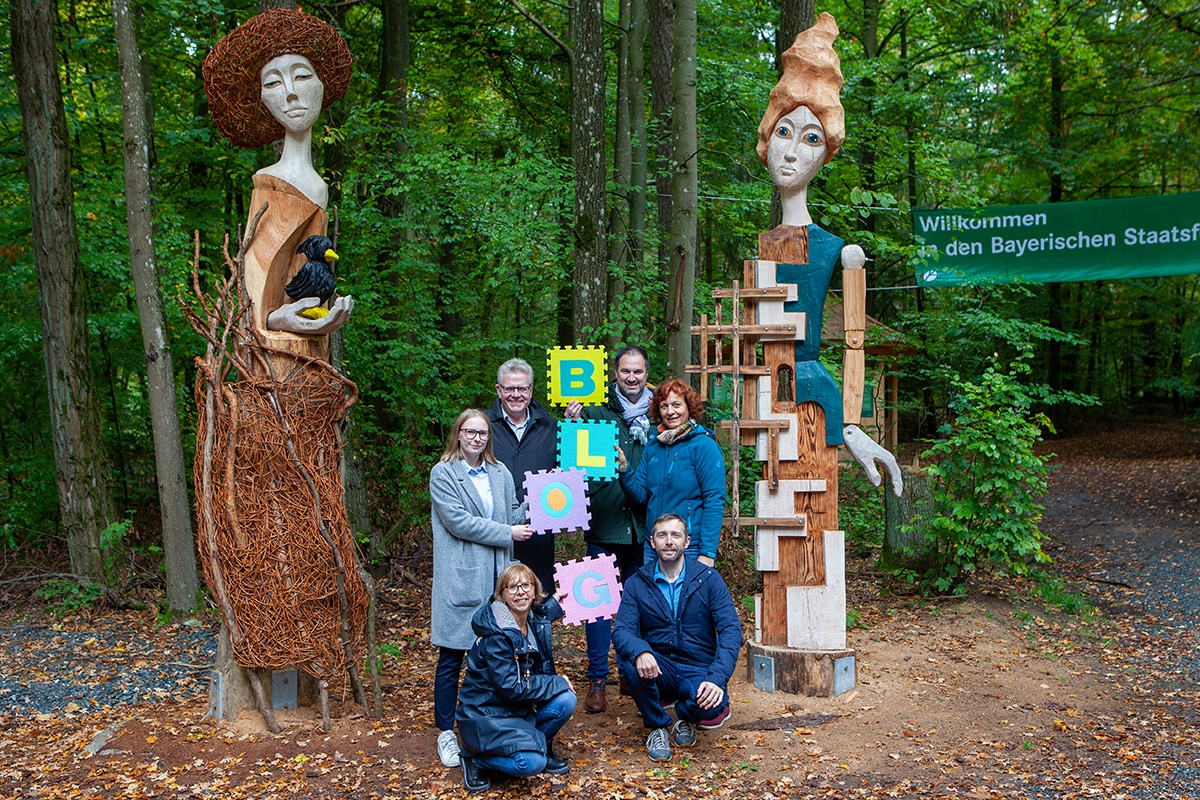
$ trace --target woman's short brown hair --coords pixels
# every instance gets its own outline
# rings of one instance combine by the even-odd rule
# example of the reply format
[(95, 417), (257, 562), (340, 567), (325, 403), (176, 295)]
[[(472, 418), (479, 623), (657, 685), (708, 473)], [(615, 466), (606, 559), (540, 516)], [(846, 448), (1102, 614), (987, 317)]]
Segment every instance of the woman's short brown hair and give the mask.
[(513, 583), (530, 582), (533, 586), (533, 593), (534, 597), (531, 607), (539, 605), (546, 597), (540, 581), (532, 570), (524, 564), (519, 562), (514, 562), (504, 569), (497, 578), (493, 599), (503, 602), (503, 593), (506, 587)]
[(488, 431), (488, 437), (482, 455), (483, 460), (492, 464), (498, 463), (493, 451), (492, 440), (492, 427), (490, 421), (484, 412), (478, 409), (469, 408), (460, 413), (452, 427), (448, 437), (445, 449), (439, 460), (443, 462), (452, 462), (463, 458), (459, 435), (467, 420), (479, 417)]
[(664, 380), (655, 390), (650, 403), (649, 414), (653, 422), (661, 424), (660, 405), (665, 402), (669, 394), (673, 392), (679, 395), (687, 405), (689, 417), (699, 423), (704, 411), (703, 404), (698, 393), (689, 383), (677, 378)]

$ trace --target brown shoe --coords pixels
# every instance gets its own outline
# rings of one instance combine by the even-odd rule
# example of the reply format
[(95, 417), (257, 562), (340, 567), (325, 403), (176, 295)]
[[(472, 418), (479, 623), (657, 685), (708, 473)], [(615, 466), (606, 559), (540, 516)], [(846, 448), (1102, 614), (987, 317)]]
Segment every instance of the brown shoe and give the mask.
[(624, 676), (619, 676), (619, 694), (622, 696), (632, 696), (632, 694), (628, 687), (626, 680)]
[(604, 712), (607, 707), (606, 692), (606, 681), (594, 681), (592, 685), (591, 689), (584, 703), (585, 710), (590, 713), (597, 713)]

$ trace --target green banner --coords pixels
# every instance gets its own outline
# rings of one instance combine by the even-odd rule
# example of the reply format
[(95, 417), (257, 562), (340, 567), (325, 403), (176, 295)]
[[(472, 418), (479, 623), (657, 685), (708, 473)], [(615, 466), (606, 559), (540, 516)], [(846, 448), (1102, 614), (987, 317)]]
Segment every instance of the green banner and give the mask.
[(1200, 192), (1068, 203), (913, 211), (916, 240), (936, 248), (937, 254), (917, 263), (915, 270), (918, 284), (924, 286), (972, 285), (1024, 281), (1043, 283), (1176, 275), (1200, 273)]

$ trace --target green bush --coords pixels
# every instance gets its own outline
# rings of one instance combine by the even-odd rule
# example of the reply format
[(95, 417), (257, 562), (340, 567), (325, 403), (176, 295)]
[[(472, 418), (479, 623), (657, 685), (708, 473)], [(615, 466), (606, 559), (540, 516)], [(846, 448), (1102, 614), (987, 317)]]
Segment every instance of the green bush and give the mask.
[(929, 552), (923, 553), (929, 565), (923, 574), (912, 576), (924, 591), (964, 593), (964, 581), (981, 566), (1004, 568), (1025, 575), (1033, 563), (1050, 561), (1042, 548), (1043, 535), (1038, 528), (1045, 507), (1039, 502), (1047, 491), (1048, 457), (1035, 454), (1034, 445), (1041, 440), (1043, 429), (1054, 430), (1048, 417), (1030, 409), (1041, 388), (1030, 389), (1019, 382), (1018, 376), (1029, 374), (1029, 365), (1019, 358), (1004, 371), (991, 363), (977, 382), (954, 379), (955, 394), (950, 404), (955, 419), (938, 430), (941, 437), (921, 456), (929, 465), (927, 471), (932, 481), (932, 502), (919, 504), (912, 522), (905, 529), (925, 532)]

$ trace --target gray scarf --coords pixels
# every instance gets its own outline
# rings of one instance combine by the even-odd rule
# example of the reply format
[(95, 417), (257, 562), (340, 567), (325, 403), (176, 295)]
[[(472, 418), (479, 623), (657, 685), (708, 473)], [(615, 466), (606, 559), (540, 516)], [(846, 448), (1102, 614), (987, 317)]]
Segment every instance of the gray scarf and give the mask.
[(649, 387), (645, 387), (640, 397), (634, 402), (629, 401), (614, 382), (613, 389), (621, 404), (623, 418), (629, 426), (632, 437), (641, 444), (645, 444), (648, 440), (651, 427), (648, 413), (653, 392)]

